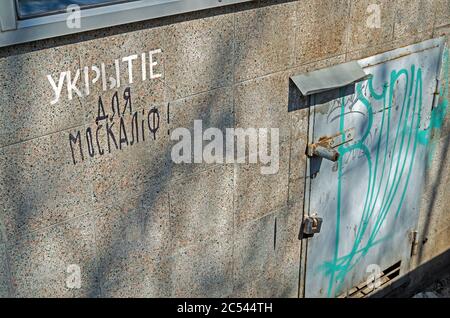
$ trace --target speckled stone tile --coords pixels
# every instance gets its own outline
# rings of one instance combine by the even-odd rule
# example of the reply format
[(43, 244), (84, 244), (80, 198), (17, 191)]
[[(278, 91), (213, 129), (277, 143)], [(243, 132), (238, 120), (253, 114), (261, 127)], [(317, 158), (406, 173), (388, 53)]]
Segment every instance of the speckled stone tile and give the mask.
[(0, 216), (0, 244), (4, 243), (5, 241), (6, 243), (6, 230), (4, 226), (3, 218), (4, 217)]
[(273, 286), (270, 281), (270, 278), (266, 277), (263, 277), (256, 280), (252, 280), (239, 285), (235, 286), (231, 295), (230, 294), (230, 298), (274, 298), (273, 291)]
[(288, 140), (290, 128), (289, 124), (288, 101), (289, 76), (287, 72), (283, 72), (249, 81), (235, 86), (235, 104), (236, 128), (278, 128), (280, 141)]
[(236, 82), (239, 82), (274, 72), (285, 70), (295, 64), (295, 45), (296, 13), (297, 3), (284, 3), (240, 12), (236, 13), (235, 20), (236, 25), (235, 35), (236, 39), (235, 52), (235, 70), (234, 77)]
[(346, 56), (347, 55), (344, 54), (336, 56), (330, 58), (302, 65), (297, 67), (293, 69), (288, 72), (289, 76), (293, 76), (306, 73), (315, 71), (321, 69), (337, 65), (345, 62), (346, 60)]
[(10, 285), (9, 287), (10, 281), (8, 271), (8, 265), (7, 260), (6, 249), (4, 244), (0, 244), (0, 298), (5, 298), (10, 297)]
[(6, 147), (0, 149), (0, 191), (2, 220), (6, 231), (8, 241), (15, 241), (18, 236), (58, 223), (67, 219), (90, 211), (92, 204), (91, 186), (87, 160), (73, 164), (68, 131), (64, 131), (36, 139)]
[(250, 281), (242, 285), (236, 287), (230, 297), (233, 298), (298, 298), (298, 289), (299, 283), (293, 274), (294, 270), (290, 268), (288, 272), (280, 272), (278, 276), (264, 276), (256, 280)]
[(448, 157), (448, 139), (437, 142), (432, 153), (431, 162), (428, 163), (426, 173), (426, 181), (421, 200), (421, 213), (419, 219), (420, 229), (419, 233), (423, 233), (423, 235), (432, 235), (432, 232), (438, 232), (450, 226), (450, 213), (448, 213), (448, 207), (450, 203), (450, 191), (446, 185), (450, 182), (450, 160)]
[(431, 29), (420, 33), (414, 34), (409, 36), (397, 39), (393, 41), (384, 43), (370, 47), (365, 48), (347, 53), (346, 61), (353, 61), (372, 56), (399, 48), (422, 42), (431, 39), (433, 36), (433, 32)]
[(393, 38), (395, 6), (392, 0), (358, 0), (352, 1), (351, 10), (351, 19), (349, 35), (349, 42), (348, 51), (352, 51), (369, 46), (377, 45), (384, 42), (390, 42)]
[(253, 281), (259, 280), (263, 276), (267, 277), (271, 276), (274, 269), (275, 262), (275, 248), (274, 246), (275, 220), (273, 213), (264, 217), (248, 223), (242, 226), (237, 227), (235, 231), (234, 248), (233, 258), (234, 266), (234, 289), (242, 289), (245, 285), (249, 284)]
[(170, 193), (170, 227), (172, 235), (174, 249), (201, 242), (210, 237), (225, 237), (233, 231), (233, 176), (234, 170), (232, 166), (216, 166), (206, 171), (176, 182), (171, 188)]
[(160, 257), (164, 257), (170, 254), (170, 250), (173, 243), (174, 239), (170, 229), (170, 203), (169, 199), (171, 192), (170, 184), (156, 183), (147, 185), (147, 189), (141, 197), (142, 231), (143, 242), (148, 252), (157, 251), (161, 251)]
[(299, 212), (288, 208), (284, 208), (279, 211), (247, 224), (237, 229), (235, 243), (234, 266), (235, 278), (233, 297), (297, 297), (298, 293), (299, 279), (300, 242), (298, 238), (297, 228), (301, 218)]
[(231, 293), (233, 286), (232, 282), (233, 248), (230, 237), (224, 237), (214, 240), (212, 239), (181, 250), (172, 256), (172, 282), (173, 284), (172, 297), (224, 297)]
[[(153, 128), (153, 118), (148, 116), (148, 112), (143, 116), (138, 117), (139, 127), (139, 141), (136, 134), (131, 145), (132, 136), (130, 130), (135, 132), (132, 116), (128, 114), (123, 117), (125, 126), (128, 131), (129, 144), (124, 143), (120, 146), (120, 119), (116, 118), (113, 122), (115, 126), (112, 128), (117, 142), (116, 148), (113, 138), (109, 136), (105, 127), (100, 128), (99, 138), (103, 153), (103, 156), (98, 151), (92, 159), (91, 170), (93, 182), (94, 206), (98, 208), (121, 202), (130, 197), (135, 197), (143, 194), (147, 188), (146, 183), (153, 183), (157, 180), (161, 183), (167, 183), (171, 175), (170, 167), (171, 163), (170, 156), (169, 137), (167, 131), (167, 122), (165, 121), (167, 109), (167, 105), (161, 105), (153, 109), (158, 109), (160, 121), (159, 129), (153, 135), (148, 127), (148, 121)], [(141, 127), (144, 127), (145, 141), (143, 137)]]
[(288, 202), (290, 208), (300, 210), (298, 211), (303, 211), (303, 207), (305, 186), (305, 178), (309, 175), (306, 170), (307, 160), (306, 151), (308, 140), (309, 113), (308, 108), (291, 113), (291, 133), (290, 148), (289, 169)]
[(279, 146), (279, 168), (278, 173), (270, 175), (262, 175), (260, 169), (262, 164), (237, 164), (235, 176), (235, 221), (237, 226), (249, 221), (259, 218), (287, 204), (288, 198), (288, 181), (289, 159), (289, 142), (285, 142)]
[(282, 272), (290, 267), (297, 267), (297, 276), (300, 256), (300, 242), (299, 237), (300, 225), (302, 220), (303, 212), (297, 209), (287, 207), (278, 211), (275, 216), (276, 224), (275, 259), (276, 257), (277, 271)]
[(294, 112), (290, 113), (291, 128), (291, 140), (294, 142), (302, 140), (306, 140), (308, 139), (309, 117), (309, 109), (301, 109)]
[(168, 255), (168, 248), (171, 243), (168, 228), (169, 209), (167, 193), (154, 185), (148, 187), (147, 191), (139, 197), (122, 202), (119, 206), (105, 208), (100, 211), (96, 220), (96, 244), (99, 257), (99, 274), (102, 286), (113, 286), (117, 281), (119, 285), (141, 272), (155, 272), (161, 259)]
[(111, 207), (102, 209), (98, 214), (96, 218), (96, 246), (98, 257), (99, 277), (102, 285), (110, 284), (113, 281), (128, 274), (142, 271), (144, 262), (141, 258), (144, 248), (142, 242), (142, 220), (139, 200), (135, 199), (118, 207)]
[(117, 279), (111, 284), (102, 287), (102, 292), (101, 297), (106, 298), (150, 298), (169, 297), (171, 290), (170, 271), (169, 262), (160, 262), (155, 272), (147, 270), (134, 273), (128, 273), (128, 275), (119, 275)]
[(296, 179), (305, 177), (306, 161), (306, 149), (308, 141), (309, 113), (308, 109), (304, 109), (306, 110), (301, 110), (291, 113), (291, 126), (290, 165), (290, 169), (289, 174), (291, 179)]
[[(105, 63), (108, 74), (114, 74), (114, 60), (119, 59), (132, 55), (137, 55), (137, 59), (133, 60), (133, 83), (129, 84), (129, 68), (127, 62), (121, 61), (121, 87), (103, 91), (101, 81), (91, 86), (89, 96), (83, 100), (86, 111), (86, 121), (96, 137), (99, 128), (99, 144), (94, 144), (95, 153), (92, 162), (93, 187), (95, 208), (99, 208), (140, 195), (145, 189), (144, 183), (151, 182), (157, 176), (164, 176), (167, 180), (170, 154), (168, 132), (167, 105), (164, 101), (164, 74), (165, 54), (163, 46), (164, 38), (164, 28), (153, 28), (87, 41), (80, 46), (81, 62), (83, 66), (90, 66), (95, 65), (99, 67), (101, 63)], [(149, 52), (160, 48), (163, 52), (154, 56), (157, 64), (153, 72), (161, 74), (162, 78), (150, 79)], [(99, 111), (99, 97), (101, 97), (106, 115), (110, 118), (96, 122)], [(113, 100), (116, 93), (118, 94), (119, 110), (125, 111), (121, 117), (113, 108)], [(142, 77), (142, 53), (146, 53), (146, 81)], [(124, 98), (125, 90), (129, 86), (131, 94), (131, 107)], [(114, 137), (107, 133), (107, 125), (111, 127)], [(123, 142), (121, 142), (121, 131), (126, 132), (122, 134)], [(124, 123), (122, 131), (121, 119)]]
[(396, 0), (396, 7), (394, 31), (394, 35), (395, 39), (412, 36), (425, 31), (432, 30), (434, 23), (435, 10), (434, 7), (434, 0)]
[[(53, 227), (41, 232), (28, 235), (8, 246), (13, 292), (16, 297), (93, 297), (98, 295), (98, 284), (96, 272), (96, 265), (93, 220), (92, 216), (87, 215)], [(81, 278), (81, 289), (72, 289), (67, 282), (72, 276), (69, 270), (69, 265), (75, 265), (80, 268)]]
[(443, 26), (448, 25), (450, 24), (450, 0), (435, 0), (436, 12), (436, 18), (435, 27), (439, 27)]
[(52, 133), (70, 127), (83, 124), (83, 109), (77, 97), (69, 101), (67, 97), (67, 81), (64, 85), (59, 102), (51, 106), (51, 102), (54, 98), (54, 91), (46, 75), (51, 75), (57, 83), (61, 72), (69, 71), (73, 72), (79, 68), (78, 50), (74, 44), (22, 54), (8, 56), (0, 59), (0, 105), (2, 105), (2, 111), (0, 115), (0, 147)]
[[(209, 92), (178, 100), (171, 102), (169, 107), (170, 119), (170, 133), (179, 128), (185, 128), (189, 130), (191, 135), (191, 163), (175, 163), (171, 161), (172, 176), (175, 178), (182, 178), (209, 169), (212, 165), (207, 163), (199, 164), (194, 164), (194, 153), (193, 149), (195, 144), (193, 143), (194, 133), (194, 120), (201, 120), (202, 128), (202, 133), (209, 128), (219, 128), (224, 137), (227, 128), (234, 128), (234, 122), (233, 103), (232, 88), (220, 88)], [(175, 140), (170, 141), (171, 148), (180, 141), (174, 138)], [(203, 141), (203, 148), (210, 142), (208, 141)], [(223, 144), (225, 148), (225, 140)]]
[(171, 100), (177, 99), (216, 88), (230, 85), (232, 83), (233, 59), (233, 14), (225, 14), (201, 19), (182, 22), (168, 26), (166, 33), (166, 47), (165, 51), (166, 61), (165, 73), (166, 77), (167, 93)]
[[(141, 30), (89, 41), (85, 42), (80, 45), (80, 60), (83, 67), (91, 67), (94, 65), (100, 68), (102, 63), (104, 63), (107, 76), (115, 78), (115, 60), (119, 58), (120, 64), (120, 87), (115, 87), (111, 89), (108, 84), (108, 89), (104, 91), (102, 85), (102, 80), (98, 80), (95, 84), (90, 83), (90, 95), (81, 100), (86, 110), (86, 117), (87, 123), (95, 124), (95, 120), (98, 114), (98, 101), (100, 96), (104, 104), (105, 111), (107, 115), (112, 116), (113, 112), (111, 107), (113, 94), (117, 92), (119, 96), (119, 104), (120, 110), (125, 109), (125, 102), (123, 98), (125, 89), (129, 87), (131, 91), (132, 112), (140, 111), (153, 105), (158, 105), (164, 103), (164, 77), (165, 54), (163, 45), (164, 39), (164, 28), (153, 28), (151, 29)], [(154, 62), (158, 64), (153, 68), (154, 74), (161, 74), (160, 78), (150, 79), (150, 67), (149, 52), (160, 49), (162, 52), (153, 55)], [(143, 81), (142, 53), (145, 53), (146, 65), (145, 69), (146, 79)], [(120, 60), (133, 55), (137, 55), (132, 62), (132, 69), (130, 70), (128, 61)], [(95, 77), (95, 72), (91, 69), (89, 73), (91, 78)], [(130, 71), (132, 71), (132, 82), (130, 85)]]
[(297, 209), (300, 212), (302, 212), (304, 208), (305, 194), (305, 188), (307, 180), (307, 179), (303, 178), (297, 179), (292, 179), (292, 177), (289, 181), (289, 196), (288, 203), (289, 207), (293, 209)]
[(297, 64), (302, 64), (319, 60), (345, 52), (349, 15), (349, 10), (350, 4), (348, 0), (305, 0), (298, 1), (297, 16), (298, 24), (296, 42)]

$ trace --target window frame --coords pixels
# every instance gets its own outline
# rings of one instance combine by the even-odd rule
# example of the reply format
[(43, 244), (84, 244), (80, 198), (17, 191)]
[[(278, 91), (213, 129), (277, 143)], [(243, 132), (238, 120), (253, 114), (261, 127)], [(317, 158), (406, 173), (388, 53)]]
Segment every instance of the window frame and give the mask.
[(255, 1), (253, 0), (139, 0), (125, 3), (111, 4), (107, 4), (97, 7), (81, 9), (81, 27), (72, 29), (67, 27), (66, 21), (70, 17), (70, 13), (60, 13), (20, 20), (18, 17), (16, 0), (0, 0), (0, 47), (2, 47), (39, 40), (114, 26), (190, 12), (245, 2)]

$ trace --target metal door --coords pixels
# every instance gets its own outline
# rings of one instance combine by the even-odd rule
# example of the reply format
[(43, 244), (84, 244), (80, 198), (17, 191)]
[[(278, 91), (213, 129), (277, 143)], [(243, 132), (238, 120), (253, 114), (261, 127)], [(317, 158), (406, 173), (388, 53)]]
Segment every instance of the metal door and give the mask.
[(337, 162), (313, 157), (308, 160), (308, 168), (311, 175), (307, 186), (308, 210), (309, 216), (316, 215), (323, 219), (321, 232), (308, 239), (305, 281), (305, 297), (336, 297), (346, 293), (353, 287), (365, 281), (368, 275), (367, 269), (374, 264), (384, 269), (400, 261), (407, 264), (411, 253), (410, 233), (417, 227), (420, 199), (423, 188), (430, 120), (443, 54), (443, 41), (436, 39), (358, 61), (365, 72), (373, 77), (357, 84), (351, 94), (342, 89), (339, 97), (325, 103), (311, 106), (309, 141), (315, 143), (325, 137), (337, 136), (338, 144), (335, 148), (339, 154)]

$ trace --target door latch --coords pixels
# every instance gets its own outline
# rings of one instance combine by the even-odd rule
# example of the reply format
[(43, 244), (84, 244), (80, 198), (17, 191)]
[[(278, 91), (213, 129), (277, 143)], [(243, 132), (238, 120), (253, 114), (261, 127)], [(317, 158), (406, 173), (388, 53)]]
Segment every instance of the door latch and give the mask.
[(339, 157), (339, 153), (329, 145), (328, 140), (319, 140), (319, 142), (317, 143), (312, 144), (308, 145), (307, 154), (310, 157), (319, 157), (324, 158), (333, 162), (337, 161)]
[(308, 144), (306, 153), (308, 157), (317, 157), (324, 158), (333, 162), (336, 162), (339, 158), (339, 152), (335, 149), (338, 147), (353, 140), (354, 133), (354, 129), (352, 128), (347, 130), (343, 133), (339, 133), (331, 137), (326, 136), (318, 139), (320, 140), (316, 143)]
[(320, 232), (323, 220), (323, 219), (317, 216), (306, 216), (301, 226), (300, 239), (313, 237), (316, 234)]

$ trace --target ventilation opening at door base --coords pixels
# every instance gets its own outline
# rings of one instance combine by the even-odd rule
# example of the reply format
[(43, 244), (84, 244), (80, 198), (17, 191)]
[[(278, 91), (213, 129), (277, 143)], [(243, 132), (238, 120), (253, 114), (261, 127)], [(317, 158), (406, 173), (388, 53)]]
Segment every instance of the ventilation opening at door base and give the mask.
[(363, 298), (367, 297), (374, 292), (382, 288), (393, 280), (400, 275), (401, 260), (393, 265), (382, 271), (378, 281), (376, 282), (370, 282), (366, 281), (357, 286), (356, 286), (351, 289), (346, 293), (338, 297), (341, 298)]

